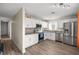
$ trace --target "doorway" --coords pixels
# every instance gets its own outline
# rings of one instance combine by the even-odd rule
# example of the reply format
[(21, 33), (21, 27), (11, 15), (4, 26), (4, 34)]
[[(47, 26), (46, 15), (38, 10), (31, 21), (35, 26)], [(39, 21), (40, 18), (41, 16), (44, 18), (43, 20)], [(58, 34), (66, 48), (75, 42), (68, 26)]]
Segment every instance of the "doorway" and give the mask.
[(8, 26), (8, 22), (1, 21), (1, 38), (9, 38)]

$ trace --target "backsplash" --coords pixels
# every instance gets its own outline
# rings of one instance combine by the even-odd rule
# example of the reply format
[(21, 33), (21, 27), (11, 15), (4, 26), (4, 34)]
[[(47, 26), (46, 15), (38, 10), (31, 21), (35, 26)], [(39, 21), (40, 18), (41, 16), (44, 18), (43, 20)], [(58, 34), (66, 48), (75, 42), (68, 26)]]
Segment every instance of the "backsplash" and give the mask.
[(34, 33), (35, 32), (35, 28), (25, 28), (25, 33), (28, 33), (26, 34), (30, 33)]

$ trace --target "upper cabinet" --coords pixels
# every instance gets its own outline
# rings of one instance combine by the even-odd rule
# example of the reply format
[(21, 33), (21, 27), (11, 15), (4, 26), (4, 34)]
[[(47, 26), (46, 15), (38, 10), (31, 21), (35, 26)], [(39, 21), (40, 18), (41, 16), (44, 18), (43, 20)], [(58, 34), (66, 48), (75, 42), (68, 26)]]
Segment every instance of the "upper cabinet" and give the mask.
[(37, 24), (41, 24), (42, 26), (42, 28), (48, 28), (48, 23), (45, 21), (40, 20), (36, 20), (36, 21)]
[(57, 22), (49, 22), (49, 30), (57, 30), (58, 29), (58, 25)]
[(36, 26), (35, 20), (30, 18), (26, 18), (25, 23), (25, 27), (28, 28), (35, 28)]
[(28, 28), (36, 28), (36, 24), (41, 24), (42, 26), (42, 28), (48, 28), (48, 23), (44, 21), (38, 19), (30, 18), (26, 18), (25, 21), (25, 27)]
[(40, 23), (42, 24), (42, 28), (48, 28), (48, 23), (43, 21)]

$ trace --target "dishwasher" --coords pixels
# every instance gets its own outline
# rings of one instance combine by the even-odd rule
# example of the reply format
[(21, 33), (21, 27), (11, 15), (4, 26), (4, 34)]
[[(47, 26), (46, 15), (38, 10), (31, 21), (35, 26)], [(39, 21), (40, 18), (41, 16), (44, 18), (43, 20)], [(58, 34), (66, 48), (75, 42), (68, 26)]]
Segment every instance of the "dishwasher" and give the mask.
[(56, 38), (56, 41), (59, 42), (63, 42), (63, 33), (61, 32), (56, 32), (56, 36), (55, 34)]

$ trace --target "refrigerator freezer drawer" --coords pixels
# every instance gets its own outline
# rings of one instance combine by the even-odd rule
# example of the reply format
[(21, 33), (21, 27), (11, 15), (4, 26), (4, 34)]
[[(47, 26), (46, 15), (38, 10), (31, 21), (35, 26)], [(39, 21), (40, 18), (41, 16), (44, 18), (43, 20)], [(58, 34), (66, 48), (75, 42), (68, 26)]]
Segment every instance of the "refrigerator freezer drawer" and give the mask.
[(67, 44), (72, 45), (72, 38), (69, 36), (64, 36), (64, 38), (63, 43)]

